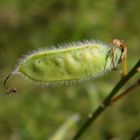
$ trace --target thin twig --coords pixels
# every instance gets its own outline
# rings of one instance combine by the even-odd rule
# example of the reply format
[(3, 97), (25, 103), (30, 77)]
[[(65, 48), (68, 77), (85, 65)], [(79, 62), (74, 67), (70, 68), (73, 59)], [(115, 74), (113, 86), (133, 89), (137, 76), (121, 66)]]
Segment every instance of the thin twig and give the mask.
[(113, 104), (117, 101), (124, 97), (124, 96), (129, 95), (127, 94), (131, 92), (129, 91), (131, 91), (137, 87), (140, 86), (140, 79), (137, 80), (129, 87), (123, 92), (119, 95), (115, 97), (111, 100), (111, 104)]
[(5, 78), (4, 82), (4, 86), (7, 90), (8, 89), (7, 84), (6, 86), (7, 82), (7, 81), (11, 75), (11, 73)]
[(90, 115), (88, 118), (76, 134), (73, 139), (74, 140), (76, 140), (80, 138), (81, 136), (90, 125), (104, 112), (102, 111), (105, 111), (110, 104), (111, 100), (117, 93), (126, 83), (129, 79), (130, 79), (137, 73), (137, 69), (140, 65), (140, 58), (136, 64), (126, 76), (118, 82), (111, 92), (106, 98), (103, 102), (97, 109), (96, 111), (91, 114)]
[(9, 95), (14, 95), (16, 93), (16, 89), (14, 88), (9, 88), (7, 85), (7, 81), (11, 76), (12, 74), (11, 73), (5, 78), (4, 83), (4, 87), (6, 90), (6, 92), (5, 93)]

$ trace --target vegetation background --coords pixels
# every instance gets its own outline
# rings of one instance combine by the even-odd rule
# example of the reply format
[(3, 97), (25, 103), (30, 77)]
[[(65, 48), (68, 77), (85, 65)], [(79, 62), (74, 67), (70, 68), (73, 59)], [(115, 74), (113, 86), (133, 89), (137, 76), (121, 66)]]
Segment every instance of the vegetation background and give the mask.
[[(73, 128), (70, 128), (64, 136), (64, 140), (69, 140), (70, 138), (82, 124), (87, 117), (88, 113), (92, 112), (115, 85), (120, 78), (119, 70), (117, 71), (113, 71), (104, 76), (92, 81), (77, 85), (69, 86), (61, 86), (52, 89), (31, 84), (20, 78), (15, 76), (10, 79), (8, 84), (18, 89), (17, 94), (11, 97), (4, 94), (3, 82), (5, 77), (13, 70), (18, 59), (29, 51), (63, 43), (81, 40), (101, 40), (107, 43), (111, 43), (112, 39), (116, 38), (124, 40), (128, 46), (128, 70), (132, 67), (140, 56), (140, 1), (138, 0), (79, 0), (2, 0), (0, 2), (0, 140), (47, 140), (52, 138), (60, 127), (68, 118), (74, 114), (80, 115), (80, 119)], [(138, 89), (110, 108), (99, 118), (97, 122), (88, 129), (81, 139), (82, 140), (107, 140), (117, 138), (120, 140), (129, 140), (135, 132), (140, 129), (140, 90)], [(127, 85), (131, 84), (136, 77), (134, 77)]]

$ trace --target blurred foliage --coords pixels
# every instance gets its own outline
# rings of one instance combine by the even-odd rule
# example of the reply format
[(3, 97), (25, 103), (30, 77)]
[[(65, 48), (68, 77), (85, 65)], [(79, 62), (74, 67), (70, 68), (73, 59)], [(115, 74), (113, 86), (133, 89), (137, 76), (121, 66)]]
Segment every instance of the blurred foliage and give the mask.
[[(56, 128), (59, 128), (72, 114), (76, 113), (80, 114), (81, 118), (80, 123), (76, 125), (78, 129), (82, 123), (90, 112), (94, 110), (105, 96), (110, 92), (119, 79), (119, 71), (113, 71), (105, 76), (89, 82), (71, 86), (62, 86), (54, 88), (48, 88), (30, 84), (24, 80), (17, 77), (12, 77), (8, 84), (16, 87), (18, 90), (17, 95), (10, 97), (4, 94), (3, 82), (8, 73), (12, 71), (18, 58), (20, 57), (28, 51), (46, 47), (62, 43), (88, 39), (98, 39), (111, 44), (112, 39), (117, 38), (124, 40), (128, 46), (128, 68), (130, 69), (138, 59), (140, 55), (140, 14), (139, 10), (140, 2), (139, 0), (110, 0), (106, 1), (102, 0), (37, 0), (1, 0), (0, 3), (0, 140), (47, 140), (55, 134)], [(140, 104), (139, 99), (139, 89), (138, 89), (114, 106), (109, 108), (95, 124), (86, 132), (82, 138), (82, 140), (108, 140), (112, 138), (118, 138), (124, 140), (129, 139), (140, 127), (140, 112), (139, 108)], [(132, 79), (128, 85), (134, 81)]]

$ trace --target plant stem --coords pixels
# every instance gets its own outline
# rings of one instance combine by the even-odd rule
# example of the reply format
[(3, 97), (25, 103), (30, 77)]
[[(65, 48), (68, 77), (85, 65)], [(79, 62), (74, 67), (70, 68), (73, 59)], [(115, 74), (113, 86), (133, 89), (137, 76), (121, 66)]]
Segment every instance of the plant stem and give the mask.
[(140, 58), (138, 61), (128, 74), (122, 79), (118, 82), (111, 92), (106, 98), (100, 106), (91, 114), (90, 115), (83, 125), (76, 134), (73, 139), (74, 140), (76, 140), (80, 138), (81, 136), (90, 125), (103, 113), (104, 110), (105, 112), (105, 108), (106, 110), (108, 106), (109, 106), (112, 99), (117, 93), (126, 83), (127, 81), (137, 73), (137, 69), (140, 65)]
[(130, 92), (131, 91), (137, 87), (140, 86), (140, 79), (137, 80), (129, 87), (123, 92), (117, 96), (112, 99), (111, 101), (111, 105), (115, 103), (117, 101), (121, 99), (123, 99), (121, 98), (129, 94)]

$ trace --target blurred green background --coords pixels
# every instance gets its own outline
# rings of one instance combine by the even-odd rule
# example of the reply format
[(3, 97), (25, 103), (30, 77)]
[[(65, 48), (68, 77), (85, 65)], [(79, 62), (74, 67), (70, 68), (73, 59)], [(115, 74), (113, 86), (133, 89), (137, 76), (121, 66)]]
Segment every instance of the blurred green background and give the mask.
[[(69, 42), (83, 40), (101, 40), (107, 43), (111, 43), (112, 39), (116, 38), (124, 40), (128, 46), (128, 69), (132, 68), (140, 56), (140, 1), (138, 0), (86, 0), (1, 0), (0, 3), (0, 140), (70, 140), (71, 138), (87, 117), (88, 114), (94, 110), (115, 85), (120, 78), (119, 70), (117, 71), (112, 71), (103, 77), (98, 78), (98, 79), (77, 85), (67, 86), (61, 86), (53, 88), (48, 88), (44, 86), (38, 86), (30, 83), (18, 77), (14, 76), (9, 80), (8, 84), (17, 88), (17, 94), (14, 96), (8, 96), (4, 94), (3, 82), (5, 77), (13, 70), (18, 59), (29, 51), (54, 45)], [(118, 138), (118, 140), (129, 140), (140, 127), (140, 90), (136, 89), (133, 93), (126, 97), (110, 108), (85, 132), (81, 139), (82, 140), (110, 140), (114, 138)], [(66, 135), (62, 134), (63, 139), (58, 139), (58, 136), (60, 128), (64, 123), (68, 122), (72, 115), (77, 113), (80, 117), (80, 121), (74, 121), (74, 119), (70, 119), (73, 123), (71, 127), (62, 129), (63, 132), (66, 131)], [(127, 85), (126, 87), (132, 83), (139, 75), (133, 78)]]

